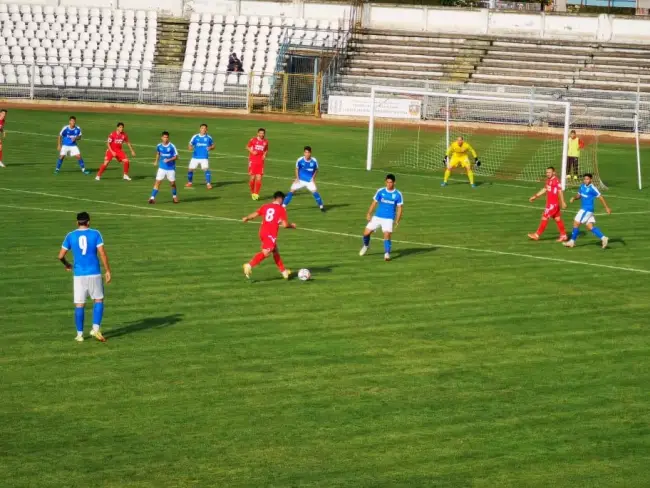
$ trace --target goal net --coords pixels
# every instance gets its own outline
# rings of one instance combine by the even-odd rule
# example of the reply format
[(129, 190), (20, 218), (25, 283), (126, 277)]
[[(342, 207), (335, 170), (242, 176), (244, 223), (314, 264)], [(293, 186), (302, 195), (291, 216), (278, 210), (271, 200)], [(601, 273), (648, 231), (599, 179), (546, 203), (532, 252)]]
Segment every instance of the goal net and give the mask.
[[(547, 167), (553, 166), (562, 177), (563, 187), (578, 185), (581, 180), (572, 176), (594, 173), (594, 182), (602, 187), (597, 165), (597, 139), (594, 131), (581, 128), (589, 125), (580, 123), (579, 117), (572, 116), (570, 102), (430, 92), (387, 87), (372, 87), (367, 158), (367, 168), (407, 168), (419, 171), (443, 171), (445, 154), (451, 142), (461, 136), (477, 151), (481, 165), (472, 167), (475, 173), (485, 177), (529, 181), (542, 181)], [(572, 130), (576, 130), (580, 143), (577, 167), (572, 164), (569, 140)]]

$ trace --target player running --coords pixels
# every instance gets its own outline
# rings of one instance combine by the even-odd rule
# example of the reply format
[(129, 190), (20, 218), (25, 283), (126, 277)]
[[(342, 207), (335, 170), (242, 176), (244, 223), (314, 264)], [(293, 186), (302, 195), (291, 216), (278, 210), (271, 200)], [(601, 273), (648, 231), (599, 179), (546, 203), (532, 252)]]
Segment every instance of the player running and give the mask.
[(129, 140), (128, 136), (124, 131), (124, 123), (118, 122), (116, 130), (109, 135), (107, 141), (107, 149), (103, 163), (99, 169), (95, 179), (99, 181), (111, 161), (114, 158), (123, 165), (123, 179), (127, 181), (131, 181), (131, 179), (128, 175), (130, 163), (128, 158), (123, 150), (123, 144), (126, 144), (129, 148), (132, 156), (135, 157), (136, 154)]
[(69, 119), (69, 124), (63, 127), (58, 137), (57, 145), (57, 149), (59, 152), (59, 158), (56, 164), (55, 174), (59, 174), (63, 161), (66, 156), (72, 156), (76, 158), (83, 174), (90, 175), (90, 171), (85, 168), (85, 164), (83, 160), (77, 143), (82, 138), (82, 132), (80, 127), (76, 125), (76, 117), (72, 116)]
[[(369, 208), (366, 218), (368, 222), (363, 233), (363, 246), (358, 254), (361, 256), (365, 255), (369, 247), (371, 234), (380, 227), (383, 231), (385, 255), (384, 253), (384, 260), (389, 262), (391, 249), (391, 238), (394, 226), (397, 227), (402, 217), (403, 209), (403, 198), (402, 193), (395, 188), (395, 175), (389, 174), (385, 178), (386, 188), (381, 188), (377, 191)], [(377, 210), (373, 217), (375, 209)]]
[[(75, 321), (77, 333), (75, 340), (79, 342), (84, 341), (83, 330), (84, 326), (85, 304), (87, 296), (94, 300), (93, 313), (93, 325), (90, 335), (100, 341), (106, 342), (100, 330), (104, 308), (104, 295), (100, 264), (100, 258), (105, 272), (105, 279), (107, 284), (111, 282), (111, 272), (101, 233), (94, 229), (90, 228), (90, 215), (86, 212), (82, 212), (77, 215), (77, 229), (67, 234), (63, 242), (58, 257), (65, 267), (66, 271), (73, 271), (75, 314)], [(69, 250), (73, 253), (74, 265), (70, 264), (65, 257)]]
[(604, 198), (596, 187), (592, 183), (592, 174), (586, 173), (583, 178), (583, 183), (580, 187), (577, 195), (569, 200), (571, 204), (576, 200), (581, 199), (581, 209), (577, 214), (574, 221), (571, 239), (564, 243), (565, 247), (573, 248), (578, 237), (579, 233), (579, 228), (581, 224), (586, 224), (587, 229), (589, 230), (597, 237), (601, 240), (602, 248), (605, 249), (608, 244), (608, 237), (604, 235), (600, 229), (594, 226), (596, 222), (594, 215), (595, 203), (597, 197), (602, 203), (608, 215), (611, 211)]
[(472, 170), (472, 166), (468, 156), (468, 152), (473, 156), (475, 166), (480, 166), (481, 163), (475, 150), (469, 143), (465, 142), (463, 137), (459, 136), (455, 142), (451, 143), (447, 150), (443, 161), (446, 166), (443, 183), (440, 185), (444, 187), (448, 185), (448, 181), (451, 174), (451, 170), (460, 166), (465, 169), (471, 186), (473, 188), (477, 187), (474, 183), (474, 174)]
[(274, 193), (272, 202), (264, 205), (254, 212), (242, 219), (244, 223), (262, 216), (263, 220), (260, 228), (259, 235), (261, 242), (261, 252), (259, 252), (247, 263), (243, 265), (244, 274), (249, 279), (252, 274), (252, 269), (259, 264), (272, 253), (275, 262), (284, 279), (289, 279), (291, 271), (285, 268), (278, 250), (277, 243), (279, 228), (281, 226), (285, 228), (296, 228), (295, 223), (289, 223), (286, 210), (282, 205), (285, 196), (283, 192), (278, 191)]
[(154, 204), (156, 196), (158, 193), (161, 182), (166, 179), (169, 181), (172, 189), (173, 203), (179, 203), (177, 192), (175, 175), (176, 162), (178, 155), (176, 148), (169, 140), (169, 132), (163, 131), (161, 135), (162, 142), (157, 145), (156, 150), (156, 157), (154, 162), (154, 166), (158, 165), (158, 170), (156, 176), (156, 180), (148, 204)]
[(257, 136), (251, 139), (248, 143), (246, 148), (249, 153), (249, 175), (250, 177), (249, 184), (252, 200), (258, 200), (262, 184), (262, 179), (264, 172), (264, 166), (269, 147), (269, 143), (266, 137), (266, 131), (263, 127), (257, 130)]
[(548, 218), (554, 219), (558, 228), (560, 235), (556, 242), (562, 242), (567, 241), (567, 237), (565, 227), (561, 217), (561, 209), (567, 208), (564, 198), (560, 180), (557, 178), (554, 167), (548, 167), (546, 170), (546, 183), (544, 187), (528, 200), (532, 202), (546, 193), (546, 205), (538, 228), (536, 232), (528, 235), (529, 239), (538, 241), (548, 225)]
[(5, 125), (7, 110), (5, 109), (0, 109), (0, 168), (4, 168), (6, 167), (3, 161), (3, 143), (5, 136), (4, 125)]
[(189, 164), (188, 177), (188, 181), (185, 187), (190, 188), (193, 186), (194, 171), (199, 165), (205, 174), (206, 186), (208, 190), (212, 189), (211, 178), (211, 173), (208, 160), (209, 155), (209, 151), (213, 150), (215, 146), (213, 139), (207, 132), (208, 127), (205, 123), (200, 125), (199, 133), (194, 135), (190, 140), (188, 148), (193, 153)]
[(296, 163), (295, 174), (295, 179), (291, 186), (289, 193), (285, 197), (283, 204), (284, 207), (288, 206), (292, 199), (295, 192), (303, 188), (307, 188), (312, 194), (321, 211), (325, 213), (325, 208), (321, 197), (316, 186), (315, 181), (319, 168), (317, 160), (311, 156), (312, 150), (310, 146), (305, 146), (303, 156), (299, 158)]

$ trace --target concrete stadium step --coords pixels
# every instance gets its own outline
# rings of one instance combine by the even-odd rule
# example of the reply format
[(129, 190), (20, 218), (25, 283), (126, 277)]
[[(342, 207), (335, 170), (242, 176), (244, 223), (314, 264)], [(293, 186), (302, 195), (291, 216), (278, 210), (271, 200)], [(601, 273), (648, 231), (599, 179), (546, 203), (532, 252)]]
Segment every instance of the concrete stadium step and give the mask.
[(628, 58), (605, 56), (597, 55), (593, 56), (592, 61), (594, 64), (598, 64), (610, 66), (622, 66), (641, 67), (650, 68), (650, 53), (647, 58), (636, 58), (632, 59)]
[[(400, 63), (404, 62), (430, 64), (444, 64), (456, 61), (458, 58), (454, 56), (431, 56), (415, 55), (387, 52), (382, 52), (381, 55), (375, 53), (373, 54), (367, 53), (359, 54), (355, 52), (349, 54), (351, 60), (362, 62), (375, 62), (379, 60), (386, 62), (391, 62)], [(480, 59), (478, 58), (467, 58), (470, 59)]]
[(517, 61), (515, 62), (511, 59), (489, 58), (483, 58), (480, 63), (480, 66), (487, 67), (518, 68), (545, 71), (568, 71), (573, 72), (580, 68), (572, 64), (537, 61)]
[(536, 52), (524, 53), (493, 49), (489, 49), (485, 56), (486, 58), (495, 59), (510, 59), (514, 61), (526, 61), (541, 60), (557, 62), (576, 62), (574, 63), (585, 62), (591, 59), (591, 55), (577, 54), (579, 55), (568, 54)]
[(449, 73), (441, 70), (435, 71), (410, 71), (406, 72), (398, 69), (390, 69), (372, 70), (350, 67), (344, 68), (343, 73), (353, 75), (371, 77), (389, 77), (395, 79), (410, 79), (425, 80), (435, 78), (440, 78), (445, 76)]
[(595, 47), (590, 45), (586, 46), (575, 45), (574, 43), (562, 44), (555, 41), (541, 40), (538, 42), (524, 41), (520, 42), (512, 41), (494, 41), (491, 45), (495, 48), (511, 50), (513, 52), (526, 51), (549, 52), (560, 52), (567, 51), (571, 53), (579, 53), (588, 54), (594, 51)]
[(584, 77), (589, 76), (596, 80), (611, 81), (634, 82), (640, 81), (641, 84), (650, 84), (650, 73), (643, 74), (606, 71), (602, 71), (586, 69), (580, 72), (579, 76)]
[(550, 78), (572, 78), (573, 74), (577, 72), (577, 70), (569, 71), (562, 71), (540, 70), (516, 68), (488, 67), (481, 65), (477, 67), (476, 72), (481, 74), (510, 77), (508, 76), (535, 78), (543, 79)]
[(179, 66), (183, 65), (185, 51), (189, 32), (189, 20), (184, 18), (176, 17), (160, 17), (158, 21), (157, 30), (157, 43), (155, 51), (154, 62), (156, 65)]
[(523, 86), (535, 86), (558, 87), (565, 87), (573, 84), (573, 78), (561, 78), (545, 79), (537, 77), (529, 77), (494, 75), (476, 73), (471, 76), (472, 80), (481, 82), (482, 83), (507, 84)]
[(468, 55), (479, 56), (484, 54), (486, 50), (453, 46), (413, 46), (405, 43), (395, 44), (373, 43), (361, 43), (354, 41), (349, 44), (349, 51), (364, 54), (370, 54), (381, 55), (386, 52), (398, 55), (419, 55), (423, 56), (434, 55)]
[(357, 39), (364, 40), (382, 40), (382, 42), (413, 45), (422, 44), (430, 45), (441, 44), (450, 44), (455, 45), (462, 44), (479, 48), (489, 46), (492, 40), (482, 38), (467, 36), (460, 37), (456, 36), (430, 34), (424, 35), (421, 33), (410, 33), (406, 32), (398, 34), (393, 31), (363, 31), (357, 35)]
[[(612, 90), (637, 91), (637, 82), (605, 81), (595, 80), (588, 78), (576, 78), (574, 85), (575, 87), (584, 88), (594, 88), (606, 90)], [(642, 84), (638, 87), (640, 91), (645, 93), (650, 92), (650, 85)]]
[(610, 73), (618, 73), (638, 75), (650, 75), (650, 65), (647, 67), (643, 67), (623, 65), (613, 65), (593, 64), (589, 63), (582, 70), (589, 71), (598, 71)]
[(469, 72), (474, 70), (474, 64), (458, 63), (427, 63), (391, 62), (386, 62), (374, 60), (370, 61), (356, 58), (350, 61), (349, 68), (355, 68), (377, 70), (419, 71), (423, 72), (434, 71), (444, 71), (448, 70), (457, 71), (465, 71)]
[(395, 77), (383, 75), (379, 75), (370, 77), (362, 75), (352, 74), (344, 74), (341, 78), (339, 85), (352, 85), (359, 86), (364, 85), (371, 86), (375, 86), (379, 85), (419, 89), (424, 89), (427, 81), (436, 82), (436, 83), (442, 81), (442, 76), (434, 76), (430, 74), (429, 79), (422, 80), (405, 77)]

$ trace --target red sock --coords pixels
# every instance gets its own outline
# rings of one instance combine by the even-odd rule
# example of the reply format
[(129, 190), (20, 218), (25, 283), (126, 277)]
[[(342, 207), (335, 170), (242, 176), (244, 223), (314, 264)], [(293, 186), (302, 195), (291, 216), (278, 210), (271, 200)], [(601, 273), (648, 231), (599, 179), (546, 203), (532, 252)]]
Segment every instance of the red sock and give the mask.
[(536, 232), (537, 235), (540, 236), (542, 235), (546, 228), (548, 224), (548, 220), (546, 219), (542, 219), (540, 223), (539, 227)]
[(255, 194), (259, 194), (262, 186), (262, 182), (261, 179), (259, 180), (256, 179), (255, 182), (254, 192)]
[(279, 253), (278, 252), (274, 252), (273, 255), (274, 260), (276, 265), (280, 271), (280, 272), (284, 272), (285, 270), (285, 268), (283, 262)]
[(564, 224), (562, 220), (561, 219), (557, 219), (559, 220), (556, 220), (556, 223), (561, 236), (567, 235), (566, 234), (566, 232)]
[(250, 180), (249, 181), (249, 186), (251, 193), (256, 193), (254, 192), (255, 186), (255, 181), (256, 180), (252, 179)]
[(3, 157), (3, 153), (1, 147), (0, 149), (0, 162), (2, 161)]
[(128, 176), (130, 166), (130, 162), (127, 160), (126, 159), (123, 163), (123, 174), (126, 176)]
[(101, 177), (103, 173), (106, 169), (108, 165), (107, 163), (103, 163), (100, 167), (98, 171), (97, 176)]
[(261, 263), (266, 257), (263, 252), (259, 252), (253, 257), (249, 263), (252, 267), (254, 267)]

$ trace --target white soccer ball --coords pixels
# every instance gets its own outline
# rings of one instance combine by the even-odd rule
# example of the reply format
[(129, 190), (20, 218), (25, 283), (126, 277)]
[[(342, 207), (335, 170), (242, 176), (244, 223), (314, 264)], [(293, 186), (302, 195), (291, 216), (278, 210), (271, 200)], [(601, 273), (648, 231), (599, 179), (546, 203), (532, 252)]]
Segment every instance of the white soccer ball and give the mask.
[(310, 279), (311, 278), (311, 274), (310, 270), (306, 269), (300, 269), (298, 273), (298, 278), (302, 281), (306, 281)]

